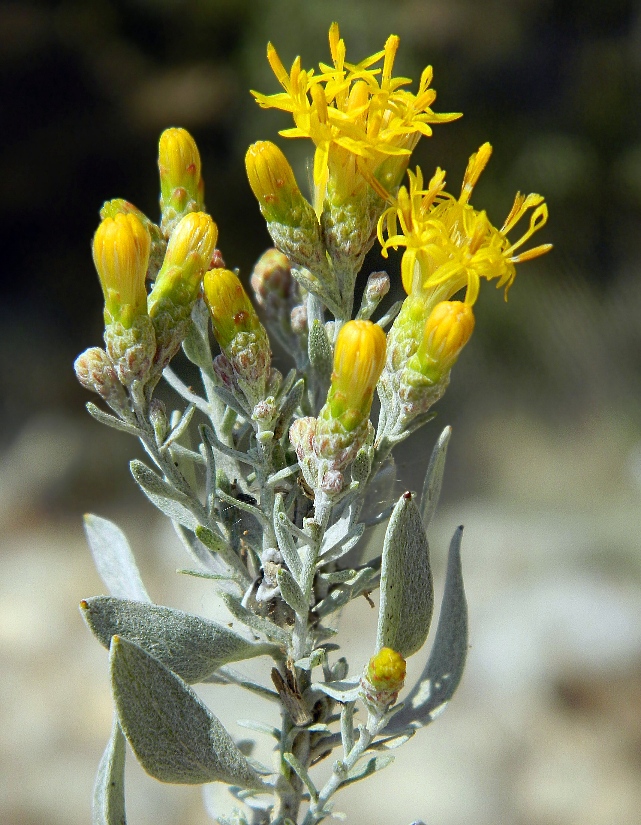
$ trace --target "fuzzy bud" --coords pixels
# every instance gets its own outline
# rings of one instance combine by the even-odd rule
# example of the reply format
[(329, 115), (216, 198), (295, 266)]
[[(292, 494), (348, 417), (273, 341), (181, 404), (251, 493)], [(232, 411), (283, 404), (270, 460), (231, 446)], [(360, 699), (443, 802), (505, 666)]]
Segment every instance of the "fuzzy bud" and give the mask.
[(370, 660), (361, 679), (361, 688), (365, 704), (373, 711), (377, 713), (383, 712), (395, 702), (403, 686), (406, 673), (406, 663), (401, 654), (388, 647), (383, 647)]
[(458, 301), (442, 301), (435, 306), (427, 319), (422, 340), (416, 353), (410, 361), (409, 366), (431, 380), (438, 380), (440, 376), (450, 371), (461, 351), (471, 337), (475, 322), (473, 311), (469, 304)]
[(98, 347), (92, 347), (83, 352), (75, 361), (74, 368), (78, 381), (85, 389), (97, 393), (114, 411), (120, 411), (126, 409), (127, 401), (125, 393), (120, 383), (112, 361), (104, 350)]

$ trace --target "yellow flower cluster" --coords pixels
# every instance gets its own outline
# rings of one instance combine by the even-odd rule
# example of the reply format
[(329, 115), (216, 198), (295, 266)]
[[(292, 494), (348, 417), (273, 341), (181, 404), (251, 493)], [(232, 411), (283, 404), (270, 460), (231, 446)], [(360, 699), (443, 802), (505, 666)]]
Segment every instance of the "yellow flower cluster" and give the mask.
[[(415, 173), (409, 172), (409, 189), (401, 187), (393, 204), (379, 217), (378, 234), (383, 256), (387, 257), (389, 247), (405, 247), (401, 265), (403, 286), (408, 294), (430, 298), (430, 304), (448, 299), (461, 289), (466, 289), (465, 302), (472, 305), (478, 297), (481, 278), (497, 281), (497, 288), (505, 287), (505, 295), (515, 278), (515, 264), (541, 255), (550, 250), (551, 244), (544, 244), (521, 253), (517, 251), (547, 220), (548, 212), (542, 196), (536, 194), (524, 195), (517, 193), (513, 206), (501, 229), (496, 229), (490, 222), (485, 212), (475, 210), (469, 202), (473, 189), (493, 151), (487, 142), (470, 158), (458, 200), (444, 191), (445, 173), (438, 168), (427, 187), (423, 188), (423, 174), (418, 166)], [(530, 209), (534, 209), (530, 217), (529, 227), (518, 241), (511, 243), (506, 236)], [(386, 241), (383, 235), (384, 228), (387, 234)]]
[(433, 71), (429, 66), (423, 71), (416, 95), (404, 88), (411, 80), (391, 75), (400, 40), (395, 34), (389, 37), (383, 49), (357, 64), (347, 63), (345, 43), (340, 37), (338, 24), (333, 23), (328, 31), (332, 65), (320, 63), (320, 74), (302, 69), (300, 57), (295, 59), (288, 74), (271, 42), (267, 48), (268, 61), (284, 92), (272, 95), (251, 92), (262, 108), (277, 108), (291, 113), (296, 127), (280, 131), (282, 136), (310, 138), (316, 146), (314, 160), (315, 208), (319, 215), (327, 187), (331, 181), (337, 199), (353, 197), (368, 184), (383, 198), (388, 200), (390, 191), (396, 188), (408, 164), (410, 155), (421, 135), (432, 135), (431, 123), (446, 122), (460, 117), (459, 113), (437, 114), (430, 108), (437, 94), (430, 87)]

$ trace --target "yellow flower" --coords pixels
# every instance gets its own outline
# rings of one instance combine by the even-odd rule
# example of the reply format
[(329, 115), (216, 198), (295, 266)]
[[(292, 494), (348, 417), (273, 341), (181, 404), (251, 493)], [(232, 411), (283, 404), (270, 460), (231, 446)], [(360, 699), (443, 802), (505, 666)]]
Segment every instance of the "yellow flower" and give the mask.
[(147, 313), (147, 296), (145, 286), (145, 280), (151, 245), (149, 233), (134, 211), (127, 214), (119, 213), (102, 221), (93, 239), (93, 257), (103, 291), (105, 302), (105, 322), (118, 321), (127, 329), (131, 327), (137, 317)]
[(423, 70), (417, 94), (404, 89), (412, 80), (392, 76), (393, 65), (399, 42), (398, 36), (390, 35), (383, 49), (358, 64), (345, 62), (346, 49), (337, 24), (333, 23), (329, 31), (329, 42), (333, 65), (320, 64), (321, 74), (303, 70), (298, 56), (288, 74), (271, 42), (267, 48), (267, 59), (284, 91), (273, 96), (252, 92), (261, 108), (277, 108), (291, 113), (296, 127), (279, 132), (282, 136), (311, 138), (316, 147), (314, 161), (315, 207), (319, 215), (330, 179), (338, 199), (352, 197), (368, 183), (383, 199), (389, 199), (388, 190), (396, 188), (406, 168), (411, 153), (421, 135), (431, 135), (430, 123), (451, 121), (460, 114), (437, 114), (430, 108), (436, 96), (430, 85), (432, 77), (431, 66)]
[(201, 175), (201, 158), (195, 141), (189, 132), (182, 128), (168, 128), (160, 136), (158, 161), (161, 186), (161, 208), (165, 208), (174, 201), (181, 201), (173, 205), (180, 209), (184, 206), (186, 201), (196, 201), (202, 210), (204, 190), (204, 185)]
[(385, 334), (380, 327), (367, 320), (348, 321), (341, 329), (336, 340), (332, 377), (326, 404), (319, 416), (340, 420), (346, 430), (351, 431), (369, 416), (374, 391), (385, 362), (386, 340)]
[(197, 297), (203, 275), (210, 265), (218, 236), (217, 226), (208, 214), (201, 212), (191, 212), (184, 216), (177, 225), (170, 238), (163, 264), (159, 272), (148, 301), (149, 315), (153, 319), (165, 309), (167, 300), (176, 306), (191, 308)]
[(471, 305), (460, 301), (440, 301), (432, 310), (426, 321), (421, 341), (415, 355), (408, 362), (409, 367), (435, 382), (452, 368), (463, 348), (469, 340), (474, 329), (475, 319)]
[[(513, 206), (501, 229), (496, 229), (490, 222), (485, 212), (475, 210), (468, 201), (475, 185), (491, 155), (491, 146), (487, 142), (470, 158), (458, 200), (444, 191), (444, 172), (438, 169), (425, 190), (421, 170), (417, 167), (416, 174), (409, 172), (409, 191), (402, 186), (394, 203), (384, 212), (378, 222), (378, 236), (382, 246), (382, 254), (387, 257), (389, 247), (405, 246), (401, 265), (403, 285), (408, 294), (429, 296), (431, 303), (448, 299), (464, 287), (466, 304), (474, 304), (478, 296), (481, 278), (497, 281), (497, 288), (505, 287), (505, 296), (515, 277), (515, 264), (541, 255), (551, 249), (551, 244), (544, 244), (521, 253), (516, 252), (531, 236), (547, 222), (548, 212), (543, 197), (537, 194), (524, 195), (517, 193)], [(511, 243), (506, 236), (529, 209), (533, 209), (528, 228), (518, 241)], [(387, 241), (383, 237), (383, 226), (387, 233)]]
[(300, 192), (292, 169), (284, 154), (276, 145), (269, 141), (258, 141), (250, 146), (246, 154), (246, 169), (250, 185), (267, 222), (276, 222), (287, 225), (300, 222), (300, 214), (312, 209)]
[(406, 661), (399, 653), (388, 647), (382, 647), (376, 655), (371, 658), (366, 669), (366, 678), (377, 691), (397, 691), (402, 688), (406, 674)]
[(214, 334), (222, 349), (226, 349), (237, 335), (242, 332), (252, 332), (260, 327), (260, 322), (253, 306), (239, 279), (234, 272), (224, 269), (214, 269), (206, 272), (203, 283), (205, 299), (211, 314)]

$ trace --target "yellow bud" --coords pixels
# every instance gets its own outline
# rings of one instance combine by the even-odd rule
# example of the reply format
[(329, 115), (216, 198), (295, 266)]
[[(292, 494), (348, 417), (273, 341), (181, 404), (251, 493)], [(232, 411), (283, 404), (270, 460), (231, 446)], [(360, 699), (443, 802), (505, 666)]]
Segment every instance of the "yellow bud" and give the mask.
[(131, 328), (135, 318), (146, 313), (147, 301), (145, 282), (151, 243), (149, 233), (135, 213), (121, 214), (105, 218), (98, 227), (93, 240), (93, 257), (105, 298), (105, 323), (119, 322), (127, 329)]
[(238, 277), (232, 271), (225, 269), (214, 269), (206, 273), (203, 284), (205, 300), (211, 313), (213, 328), (216, 339), (223, 350), (227, 349), (236, 336), (242, 332), (255, 332), (261, 325), (253, 306)]
[(399, 653), (390, 648), (384, 647), (370, 659), (366, 671), (366, 678), (377, 691), (397, 691), (402, 688), (406, 673), (406, 661)]
[(169, 211), (172, 218), (187, 211), (203, 210), (204, 186), (201, 175), (201, 160), (197, 146), (192, 136), (183, 128), (171, 128), (164, 131), (160, 137), (158, 161), (161, 187), (161, 207), (163, 214)]
[(386, 348), (385, 334), (379, 326), (367, 320), (354, 320), (346, 323), (341, 329), (336, 340), (333, 369), (326, 407), (332, 418), (339, 419), (348, 431), (355, 429), (369, 415), (374, 391), (384, 365)]
[(250, 185), (266, 221), (290, 225), (296, 221), (296, 216), (301, 208), (311, 210), (310, 206), (301, 194), (292, 169), (283, 152), (274, 144), (268, 141), (260, 141), (251, 145), (246, 154), (246, 169)]
[(182, 218), (171, 235), (163, 263), (149, 298), (149, 314), (154, 319), (162, 302), (167, 299), (177, 306), (188, 306), (196, 300), (204, 272), (209, 268), (217, 241), (218, 233), (217, 226), (208, 214), (201, 212), (194, 212), (186, 215)]
[(442, 374), (450, 370), (464, 346), (469, 340), (474, 329), (475, 321), (471, 305), (458, 301), (442, 301), (436, 305), (430, 314), (425, 325), (423, 338), (416, 355), (421, 365), (421, 373), (426, 369)]

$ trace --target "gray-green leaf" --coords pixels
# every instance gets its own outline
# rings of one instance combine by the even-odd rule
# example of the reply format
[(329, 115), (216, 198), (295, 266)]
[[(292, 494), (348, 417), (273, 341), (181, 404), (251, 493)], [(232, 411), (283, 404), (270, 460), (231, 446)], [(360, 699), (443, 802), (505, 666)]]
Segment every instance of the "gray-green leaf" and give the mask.
[(342, 783), (342, 787), (365, 778), (385, 768), (394, 761), (394, 756), (378, 756), (370, 758), (367, 762), (363, 762), (351, 771), (348, 778)]
[(99, 765), (93, 790), (92, 813), (92, 825), (126, 825), (125, 804), (124, 770), (125, 766), (125, 739), (116, 715), (114, 717), (112, 733)]
[(451, 434), (451, 427), (447, 426), (442, 432), (432, 452), (425, 478), (421, 497), (420, 508), (424, 528), (427, 530), (436, 510), (440, 496), (448, 446)]
[(282, 597), (289, 606), (300, 616), (306, 617), (309, 611), (309, 606), (300, 588), (291, 573), (286, 568), (279, 568), (277, 574), (277, 578)]
[(129, 464), (134, 479), (151, 502), (169, 518), (194, 531), (200, 522), (192, 512), (193, 503), (188, 496), (173, 487), (139, 460), (134, 460)]
[(463, 528), (459, 527), (454, 533), (449, 552), (444, 595), (433, 647), (423, 672), (407, 698), (402, 709), (393, 716), (384, 732), (389, 733), (402, 730), (408, 727), (422, 727), (434, 719), (453, 695), (462, 677), (468, 648), (468, 631), (467, 608), (461, 567), (460, 548)]
[(225, 664), (248, 659), (265, 654), (270, 654), (277, 650), (273, 645), (249, 641), (226, 627), (192, 614), (166, 607), (135, 601), (101, 596), (82, 601), (80, 606), (85, 621), (94, 634), (105, 647), (109, 648), (112, 636), (119, 635), (137, 644), (186, 681), (190, 683), (201, 681)]
[(382, 559), (377, 648), (389, 647), (406, 657), (418, 651), (427, 639), (433, 610), (433, 588), (428, 543), (419, 510), (412, 498), (412, 493), (405, 493), (399, 499), (390, 518), (385, 538)]
[(147, 602), (151, 601), (144, 586), (128, 542), (123, 532), (112, 521), (87, 513), (84, 518), (84, 526), (87, 539), (97, 571), (111, 594), (118, 597)]
[(213, 781), (220, 781), (247, 788), (261, 788), (263, 783), (231, 738), (219, 720), (211, 713), (187, 684), (139, 646), (115, 635), (111, 645), (111, 668), (112, 688), (121, 726), (133, 750), (144, 769), (153, 777), (164, 782), (187, 784), (200, 784)]

